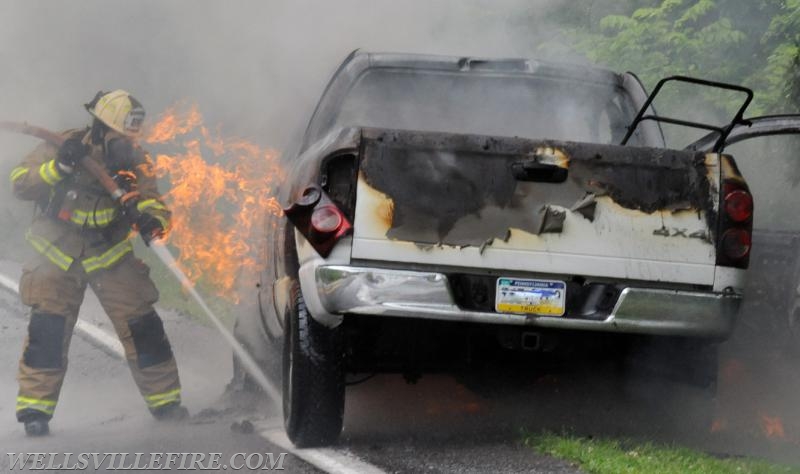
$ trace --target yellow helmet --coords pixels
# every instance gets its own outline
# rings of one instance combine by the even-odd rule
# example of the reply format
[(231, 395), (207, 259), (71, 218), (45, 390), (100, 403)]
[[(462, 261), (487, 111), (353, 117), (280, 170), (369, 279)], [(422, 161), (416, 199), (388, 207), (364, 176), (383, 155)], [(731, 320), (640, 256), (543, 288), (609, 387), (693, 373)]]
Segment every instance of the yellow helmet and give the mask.
[(145, 111), (142, 105), (132, 96), (127, 92), (123, 90), (115, 90), (107, 93), (102, 91), (98, 92), (93, 100), (85, 106), (88, 112), (93, 116), (112, 129), (124, 135), (132, 137), (138, 136), (141, 131), (141, 126), (145, 116)]

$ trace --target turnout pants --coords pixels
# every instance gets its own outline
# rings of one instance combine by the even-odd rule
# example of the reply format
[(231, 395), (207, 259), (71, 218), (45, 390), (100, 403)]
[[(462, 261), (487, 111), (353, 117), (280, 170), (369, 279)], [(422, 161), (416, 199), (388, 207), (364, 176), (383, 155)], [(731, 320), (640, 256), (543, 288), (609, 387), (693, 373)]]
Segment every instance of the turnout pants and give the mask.
[(149, 268), (130, 254), (113, 267), (87, 274), (77, 259), (67, 271), (62, 270), (42, 257), (25, 267), (20, 282), (20, 294), (23, 303), (31, 307), (31, 315), (22, 357), (19, 364), (18, 376), (19, 388), (16, 409), (18, 421), (24, 421), (31, 416), (52, 417), (67, 368), (67, 355), (73, 331), (87, 285), (91, 286), (112, 323), (124, 349), (126, 358), (134, 379), (148, 407), (152, 412), (171, 404), (180, 403), (180, 385), (176, 363), (161, 320), (152, 306), (158, 300), (158, 291), (149, 276)]

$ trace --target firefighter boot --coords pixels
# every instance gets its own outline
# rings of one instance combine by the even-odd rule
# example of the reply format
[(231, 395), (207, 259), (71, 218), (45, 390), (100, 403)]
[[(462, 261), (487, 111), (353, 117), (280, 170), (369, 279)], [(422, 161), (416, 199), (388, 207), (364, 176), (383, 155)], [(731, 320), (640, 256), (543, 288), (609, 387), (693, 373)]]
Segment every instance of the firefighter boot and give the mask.
[(44, 436), (49, 434), (49, 429), (48, 418), (46, 415), (32, 414), (24, 418), (24, 424), (26, 435), (33, 437)]
[(171, 403), (151, 410), (151, 414), (159, 421), (179, 421), (188, 417), (189, 415), (187, 408), (177, 403)]

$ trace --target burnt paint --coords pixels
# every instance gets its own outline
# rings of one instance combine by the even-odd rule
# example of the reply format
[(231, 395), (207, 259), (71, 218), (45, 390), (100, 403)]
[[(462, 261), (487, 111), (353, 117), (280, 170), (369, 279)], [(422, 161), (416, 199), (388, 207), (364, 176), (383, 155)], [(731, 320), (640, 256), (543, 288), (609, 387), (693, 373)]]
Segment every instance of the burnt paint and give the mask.
[(591, 222), (593, 223), (596, 209), (596, 198), (595, 194), (591, 193), (587, 193), (584, 198), (579, 201), (571, 207), (570, 211), (578, 213)]
[[(594, 216), (593, 196), (607, 196), (624, 208), (645, 212), (705, 211), (710, 225), (715, 217), (704, 153), (663, 149), (512, 138), (363, 129), (361, 152), (361, 176), (369, 186), (388, 196), (394, 205), (391, 225), (387, 233), (388, 238), (421, 243), (478, 246), (494, 239), (505, 239), (512, 226), (533, 234), (561, 231), (557, 213), (559, 207), (574, 211), (591, 220)], [(520, 181), (514, 177), (513, 169), (516, 163), (529, 161), (544, 149), (558, 150), (569, 159), (567, 180), (562, 183)]]

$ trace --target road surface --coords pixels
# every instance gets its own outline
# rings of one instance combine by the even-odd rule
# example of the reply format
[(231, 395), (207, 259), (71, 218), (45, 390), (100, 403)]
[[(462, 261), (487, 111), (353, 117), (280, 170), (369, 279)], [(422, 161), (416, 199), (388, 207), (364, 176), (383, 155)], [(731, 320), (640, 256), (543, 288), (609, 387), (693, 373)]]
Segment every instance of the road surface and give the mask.
[[(256, 413), (249, 411), (255, 406), (252, 401), (225, 395), (225, 386), (230, 376), (230, 350), (212, 330), (175, 315), (165, 314), (166, 330), (170, 335), (180, 366), (185, 400), (193, 415), (189, 421), (168, 423), (158, 422), (149, 415), (125, 363), (76, 332), (70, 350), (69, 368), (55, 416), (51, 423), (51, 436), (29, 439), (14, 418), (14, 400), (16, 393), (15, 372), (27, 326), (26, 309), (20, 305), (16, 296), (5, 290), (0, 292), (0, 417), (0, 443), (4, 448), (0, 462), (0, 472), (7, 472), (9, 460), (7, 453), (53, 452), (58, 453), (151, 453), (155, 452), (222, 453), (221, 459), (226, 463), (235, 453), (273, 453), (277, 456), (286, 450), (272, 444), (256, 434), (232, 432), (231, 425), (244, 419), (263, 421), (274, 417), (274, 413), (267, 411)], [(110, 323), (104, 322), (94, 300), (88, 299), (81, 317), (109, 330)], [(318, 472), (315, 468), (290, 454), (284, 458), (285, 472)], [(258, 408), (270, 408), (262, 402)]]
[[(780, 439), (766, 439), (753, 422), (730, 420), (728, 428), (714, 434), (710, 429), (686, 431), (687, 418), (703, 415), (692, 411), (696, 393), (657, 381), (635, 381), (607, 366), (592, 364), (555, 372), (516, 373), (492, 379), (470, 389), (449, 375), (424, 376), (417, 384), (407, 384), (400, 376), (384, 375), (348, 388), (344, 431), (340, 445), (330, 449), (297, 450), (290, 446), (284, 436), (279, 411), (260, 395), (225, 391), (231, 376), (231, 350), (215, 330), (183, 315), (162, 311), (181, 373), (185, 403), (193, 414), (189, 420), (177, 423), (156, 422), (147, 412), (124, 362), (116, 355), (113, 338), (106, 337), (111, 328), (94, 297), (89, 292), (80, 317), (86, 327), (74, 336), (70, 351), (70, 366), (49, 437), (31, 439), (14, 419), (15, 373), (27, 325), (27, 310), (0, 280), (0, 417), (1, 473), (9, 469), (8, 453), (220, 453), (223, 464), (239, 453), (244, 455), (287, 452), (283, 464), (286, 472), (398, 473), (413, 472), (446, 473), (512, 472), (579, 473), (575, 466), (534, 452), (520, 443), (521, 432), (565, 431), (584, 436), (606, 436), (678, 443), (721, 454), (753, 454), (795, 464), (800, 462), (797, 454), (799, 417), (797, 410), (780, 409), (783, 403), (775, 400), (774, 379), (745, 383), (738, 379), (721, 387), (720, 404), (729, 404), (717, 416), (750, 410), (754, 415), (783, 413), (786, 433)], [(800, 376), (770, 361), (760, 369), (751, 364), (750, 379), (772, 372), (794, 393), (800, 392)], [(6, 286), (18, 278), (19, 265), (0, 261), (0, 277), (6, 276)], [(736, 350), (736, 338), (724, 351), (730, 360), (748, 363)], [(252, 434), (231, 428), (245, 420), (255, 425)], [(723, 366), (723, 380), (738, 374)]]
[[(288, 452), (283, 463), (286, 472), (487, 472), (575, 473), (579, 471), (567, 463), (536, 453), (520, 444), (516, 423), (498, 423), (494, 415), (487, 417), (481, 399), (447, 377), (430, 377), (415, 385), (407, 385), (398, 377), (381, 377), (349, 389), (346, 426), (341, 444), (334, 449), (288, 451), (279, 413), (265, 398), (254, 394), (225, 392), (231, 376), (231, 350), (214, 330), (178, 314), (161, 311), (179, 366), (183, 388), (183, 397), (193, 416), (186, 422), (158, 422), (149, 415), (126, 366), (115, 351), (82, 332), (74, 333), (69, 356), (69, 368), (55, 416), (51, 422), (51, 436), (29, 439), (14, 418), (15, 374), (27, 326), (27, 309), (19, 303), (18, 296), (0, 285), (0, 421), (0, 445), (5, 447), (0, 459), (0, 473), (9, 471), (9, 453), (157, 453), (221, 453), (222, 463), (239, 453), (244, 455)], [(112, 330), (93, 295), (89, 291), (79, 319), (104, 332)], [(0, 261), (0, 273), (15, 281), (20, 268), (12, 263)], [(243, 433), (231, 428), (246, 419), (254, 424), (254, 433)]]

